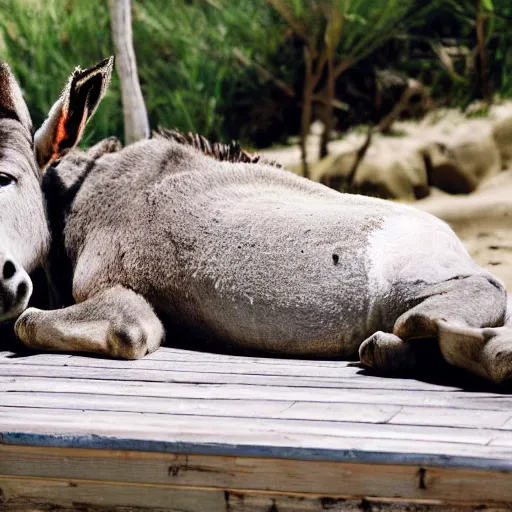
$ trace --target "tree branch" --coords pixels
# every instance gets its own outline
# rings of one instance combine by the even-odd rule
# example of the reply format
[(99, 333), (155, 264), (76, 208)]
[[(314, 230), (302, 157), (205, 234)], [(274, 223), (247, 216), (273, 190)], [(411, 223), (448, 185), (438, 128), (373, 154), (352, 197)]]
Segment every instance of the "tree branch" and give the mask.
[(347, 182), (350, 190), (352, 190), (353, 184), (357, 171), (369, 148), (371, 144), (373, 136), (374, 131), (374, 127), (370, 126), (365, 141), (358, 151), (357, 150), (356, 158), (349, 173), (347, 177)]
[(296, 35), (300, 37), (309, 48), (314, 58), (314, 48), (311, 47), (311, 42), (308, 37), (306, 29), (303, 25), (294, 15), (282, 0), (267, 0), (279, 13), (281, 16), (288, 24), (296, 34)]
[(244, 54), (239, 49), (235, 48), (233, 51), (234, 56), (240, 63), (246, 67), (254, 67), (258, 73), (263, 79), (271, 82), (284, 92), (288, 97), (293, 98), (296, 96), (294, 90), (287, 84), (283, 81), (276, 77), (269, 71), (260, 64), (252, 60)]
[(385, 117), (381, 120), (377, 126), (377, 131), (383, 132), (387, 130), (392, 124), (401, 114), (405, 109), (410, 99), (414, 94), (422, 92), (422, 87), (418, 84), (419, 85), (408, 86), (406, 90), (402, 94), (399, 101), (395, 105), (391, 112)]

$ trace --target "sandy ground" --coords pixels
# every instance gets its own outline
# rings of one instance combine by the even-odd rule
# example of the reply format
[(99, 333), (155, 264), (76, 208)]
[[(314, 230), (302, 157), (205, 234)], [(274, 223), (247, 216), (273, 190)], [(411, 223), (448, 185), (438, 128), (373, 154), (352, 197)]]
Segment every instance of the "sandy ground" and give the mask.
[[(410, 204), (435, 215), (449, 223), (464, 243), (474, 260), (490, 271), (504, 282), (508, 290), (512, 291), (512, 169), (501, 173), (483, 184), (473, 194), (462, 196), (455, 196), (433, 189), (431, 195), (425, 199)], [(419, 123), (396, 123), (394, 128), (410, 135), (427, 136), (426, 131), (431, 130), (449, 131), (468, 119), (462, 113), (455, 111), (434, 112)], [(296, 147), (265, 151), (265, 156), (279, 162), (286, 167), (296, 168), (300, 160), (300, 148)], [(342, 140), (331, 142), (330, 152), (334, 153), (343, 151), (350, 147), (359, 146), (364, 138), (363, 133), (352, 133)], [(488, 118), (497, 119), (512, 115), (512, 101), (492, 107)], [(318, 143), (318, 127), (309, 139), (310, 162), (317, 161)]]
[(504, 172), (488, 182), (473, 194), (466, 196), (451, 196), (435, 190), (430, 197), (412, 204), (437, 216), (449, 223), (464, 243), (469, 252), (476, 262), (487, 269), (504, 282), (508, 290), (512, 292), (512, 170)]

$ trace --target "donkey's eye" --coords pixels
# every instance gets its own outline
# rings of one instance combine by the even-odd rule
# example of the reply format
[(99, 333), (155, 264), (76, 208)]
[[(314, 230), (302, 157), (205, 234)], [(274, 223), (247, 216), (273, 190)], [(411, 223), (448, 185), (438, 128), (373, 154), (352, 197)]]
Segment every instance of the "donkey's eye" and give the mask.
[(6, 187), (10, 185), (15, 183), (15, 178), (7, 174), (3, 173), (0, 172), (0, 188)]

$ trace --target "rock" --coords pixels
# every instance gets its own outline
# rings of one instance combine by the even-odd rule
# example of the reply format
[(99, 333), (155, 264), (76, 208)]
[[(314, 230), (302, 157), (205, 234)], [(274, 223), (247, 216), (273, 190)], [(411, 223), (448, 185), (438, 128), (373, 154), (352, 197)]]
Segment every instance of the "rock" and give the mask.
[(433, 189), (431, 195), (426, 199), (412, 203), (415, 207), (428, 212), (448, 222), (462, 240), (476, 262), (489, 270), (504, 282), (508, 288), (512, 288), (512, 168), (488, 180), (472, 194), (455, 196), (446, 194)]
[(356, 192), (368, 195), (391, 199), (403, 199), (407, 200), (420, 199), (427, 196), (429, 192), (428, 188), (427, 171), (425, 160), (419, 148), (405, 148), (401, 151), (391, 148), (381, 148), (376, 158), (363, 160), (354, 178), (353, 187)]
[(508, 116), (495, 121), (493, 128), (493, 135), (496, 143), (499, 150), (503, 166), (505, 168), (512, 166), (512, 116)]
[(356, 156), (356, 150), (349, 150), (335, 154), (330, 154), (310, 167), (310, 178), (314, 181), (321, 183), (337, 190), (345, 191), (347, 186), (347, 178)]
[(427, 154), (430, 159), (429, 165), (428, 178), (429, 185), (434, 186), (452, 194), (466, 194), (472, 192), (482, 183), (500, 173), (502, 169), (500, 152), (494, 137), (492, 124), (485, 120), (471, 120), (457, 127), (453, 133), (449, 135), (433, 136), (434, 151)]
[(404, 139), (381, 138), (375, 139), (360, 164), (351, 185), (347, 182), (356, 158), (358, 147), (339, 154), (328, 156), (313, 166), (310, 178), (340, 191), (348, 191), (385, 198), (411, 200), (422, 198), (428, 195), (427, 168), (422, 149), (416, 142)]

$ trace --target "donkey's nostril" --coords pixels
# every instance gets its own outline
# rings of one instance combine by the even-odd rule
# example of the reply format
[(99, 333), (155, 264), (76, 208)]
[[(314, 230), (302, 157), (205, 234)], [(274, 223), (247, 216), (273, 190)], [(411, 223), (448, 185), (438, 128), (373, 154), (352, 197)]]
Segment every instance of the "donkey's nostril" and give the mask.
[(18, 286), (17, 288), (16, 297), (17, 300), (21, 300), (27, 293), (28, 289), (27, 283), (23, 282), (21, 282)]
[(16, 271), (15, 265), (9, 260), (5, 262), (3, 269), (3, 280), (7, 280), (11, 278), (15, 275)]

